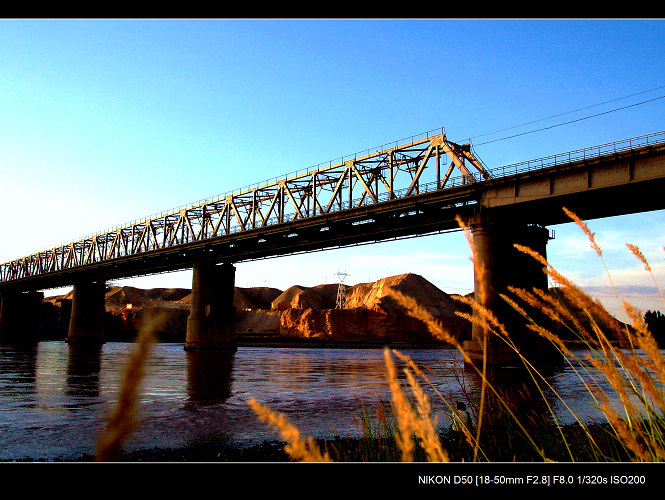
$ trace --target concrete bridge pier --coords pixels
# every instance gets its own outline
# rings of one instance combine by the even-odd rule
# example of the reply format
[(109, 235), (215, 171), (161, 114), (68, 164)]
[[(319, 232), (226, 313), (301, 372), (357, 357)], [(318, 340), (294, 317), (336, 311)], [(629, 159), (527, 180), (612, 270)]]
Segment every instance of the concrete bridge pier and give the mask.
[[(529, 247), (546, 258), (546, 246), (549, 239), (549, 231), (544, 227), (494, 219), (487, 216), (478, 216), (470, 223), (476, 258), (480, 268), (475, 270), (475, 300), (481, 305), (492, 312), (505, 327), (511, 338), (521, 351), (537, 351), (543, 347), (540, 336), (525, 327), (525, 320), (500, 297), (501, 292), (512, 298), (512, 294), (506, 291), (508, 286), (531, 290), (535, 287), (544, 290), (548, 290), (548, 277), (543, 271), (543, 266), (532, 257), (517, 250), (512, 246), (516, 243)], [(474, 360), (481, 360), (483, 355), (482, 347), (485, 340), (487, 341), (487, 359), (490, 364), (501, 364), (515, 359), (515, 351), (501, 339), (489, 333), (483, 325), (474, 322), (472, 326), (472, 340), (464, 343), (464, 348)], [(476, 311), (475, 317), (480, 317)]]
[(14, 342), (32, 342), (38, 340), (41, 330), (41, 306), (44, 295), (43, 292), (32, 291), (24, 292), (9, 290), (3, 290), (0, 294), (0, 336), (3, 341)]
[(104, 330), (105, 300), (106, 286), (104, 282), (76, 281), (73, 286), (73, 290), (71, 312), (67, 341), (68, 342), (104, 343)]
[(185, 346), (185, 350), (216, 350), (235, 351), (237, 348), (235, 340), (234, 322), (235, 314), (234, 298), (235, 268), (231, 263), (224, 263), (220, 265), (207, 261), (196, 261), (193, 267), (191, 311), (188, 319)]

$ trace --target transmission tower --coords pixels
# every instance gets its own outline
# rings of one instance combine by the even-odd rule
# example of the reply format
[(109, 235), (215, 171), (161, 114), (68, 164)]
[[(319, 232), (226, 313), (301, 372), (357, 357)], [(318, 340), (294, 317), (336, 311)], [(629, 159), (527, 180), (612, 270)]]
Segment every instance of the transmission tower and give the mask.
[(335, 309), (342, 309), (345, 307), (346, 299), (346, 291), (344, 283), (344, 279), (349, 275), (347, 273), (338, 271), (336, 274), (338, 276), (339, 282)]

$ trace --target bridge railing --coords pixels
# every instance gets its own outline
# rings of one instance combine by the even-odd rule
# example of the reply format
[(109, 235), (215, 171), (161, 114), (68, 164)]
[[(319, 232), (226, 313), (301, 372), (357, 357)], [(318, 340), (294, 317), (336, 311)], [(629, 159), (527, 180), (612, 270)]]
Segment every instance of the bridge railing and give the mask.
[(544, 157), (490, 169), (493, 177), (501, 177), (579, 161), (587, 160), (607, 155), (631, 150), (657, 144), (665, 143), (665, 131), (663, 131), (616, 141), (608, 143)]
[[(203, 198), (198, 201), (155, 213), (145, 218), (140, 218), (74, 239), (66, 244), (108, 233), (148, 220), (155, 219), (169, 215), (191, 207), (219, 201), (235, 194), (249, 191), (293, 177), (300, 175), (317, 173), (336, 164), (340, 164), (358, 157), (385, 150), (391, 147), (397, 148), (399, 144), (413, 143), (423, 138), (427, 138), (444, 131), (441, 127), (397, 141), (393, 141), (374, 148), (369, 148), (363, 151), (314, 165), (308, 168), (300, 169), (220, 194)], [(488, 169), (493, 178), (517, 174), (581, 160), (655, 144), (665, 142), (665, 131), (616, 141), (605, 144), (567, 152)], [(464, 183), (465, 179), (460, 174), (449, 179), (446, 188), (458, 186)], [(436, 183), (431, 182), (421, 187), (420, 192), (427, 192), (438, 189)], [(479, 182), (484, 180), (479, 173), (471, 172), (474, 180)], [(382, 194), (383, 199), (388, 195)]]
[(165, 212), (99, 233), (44, 251), (0, 265), (0, 283), (154, 250), (158, 250), (290, 221), (411, 196), (416, 194), (452, 188), (472, 182), (506, 176), (665, 142), (665, 132), (659, 132), (487, 170), (470, 148), (446, 141), (445, 134), (414, 136), (408, 142), (378, 151), (344, 157), (341, 162), (295, 172), (289, 175), (276, 177), (274, 182), (258, 183), (253, 188), (233, 191), (224, 196), (208, 198), (201, 202)]
[[(592, 159), (607, 155), (631, 150), (647, 146), (665, 143), (665, 131), (615, 141), (608, 143), (557, 154), (489, 169), (493, 178), (498, 178), (530, 171), (534, 171), (549, 167), (571, 163), (577, 161)], [(356, 198), (349, 202), (343, 202), (340, 206), (332, 207), (331, 212), (338, 212), (356, 206), (367, 206), (374, 203), (367, 198), (361, 202)], [(462, 185), (468, 182), (468, 175), (457, 175), (448, 179), (446, 189)], [(419, 185), (418, 193), (425, 193), (435, 191), (439, 189), (437, 181)], [(391, 199), (390, 193), (382, 193), (377, 196), (379, 202), (387, 201)], [(393, 194), (395, 198), (402, 198), (407, 190), (407, 188), (395, 190)], [(470, 174), (477, 183), (484, 180), (479, 172), (471, 172)], [(294, 220), (296, 213), (292, 212), (284, 215), (284, 222)], [(233, 233), (242, 231), (242, 226), (235, 225), (230, 229)], [(275, 224), (279, 222), (277, 218), (270, 218), (269, 225)], [(368, 148), (367, 153), (371, 152)]]
[[(657, 144), (665, 143), (665, 131), (662, 131), (571, 151), (488, 169), (493, 178), (497, 178), (569, 163), (577, 161), (596, 158), (609, 154), (622, 152)], [(298, 170), (287, 175), (291, 177), (303, 173), (311, 173), (320, 171), (325, 166), (330, 166), (334, 163), (342, 163), (363, 154), (370, 155), (374, 151), (378, 152), (387, 149), (387, 143), (377, 148), (370, 148), (361, 153), (342, 157), (327, 164), (321, 163), (309, 169)], [(348, 209), (355, 206), (367, 206), (373, 204), (372, 199), (366, 198), (362, 201), (355, 199), (330, 208), (332, 213)], [(469, 174), (450, 177), (445, 185), (446, 189), (462, 185), (469, 182)], [(429, 182), (419, 185), (418, 192), (423, 193), (439, 190), (438, 182)], [(285, 178), (288, 176), (280, 176), (264, 182), (251, 185), (250, 188), (256, 188)], [(432, 131), (410, 137), (411, 145), (420, 138), (433, 135)], [(402, 198), (406, 192), (407, 187), (393, 191), (393, 198)], [(379, 202), (391, 200), (391, 194), (385, 192), (376, 196)], [(469, 172), (475, 182), (480, 182), (484, 180), (480, 172)], [(283, 221), (287, 222), (295, 219), (296, 213), (291, 212), (284, 215)], [(240, 225), (235, 225), (230, 228), (230, 232), (235, 233), (243, 230)], [(266, 225), (272, 225), (280, 222), (277, 217), (272, 217)], [(396, 141), (390, 144), (396, 147), (404, 141)], [(202, 201), (212, 201), (214, 197)], [(241, 191), (248, 189), (244, 187)]]
[(110, 232), (148, 220), (159, 218), (195, 206), (203, 205), (217, 201), (223, 200), (230, 196), (258, 189), (264, 186), (271, 185), (290, 178), (319, 173), (332, 167), (353, 160), (381, 152), (391, 148), (398, 148), (405, 145), (412, 145), (424, 139), (446, 133), (443, 127), (438, 129), (434, 129), (364, 150), (320, 163), (257, 182), (219, 194), (210, 196), (196, 201), (173, 208), (154, 213), (147, 217), (132, 220), (76, 239), (75, 241)]

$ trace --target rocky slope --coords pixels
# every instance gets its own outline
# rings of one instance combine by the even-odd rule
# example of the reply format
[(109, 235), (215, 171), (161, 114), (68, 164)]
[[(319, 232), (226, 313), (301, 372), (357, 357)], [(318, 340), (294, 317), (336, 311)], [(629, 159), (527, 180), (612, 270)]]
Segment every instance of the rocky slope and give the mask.
[(410, 316), (396, 298), (397, 293), (413, 298), (417, 303), (459, 337), (466, 338), (471, 333), (468, 322), (458, 317), (454, 312), (462, 310), (461, 304), (419, 275), (411, 274), (404, 274), (379, 280), (373, 283), (361, 283), (347, 289), (345, 307), (341, 309), (334, 309), (334, 304), (337, 294), (337, 285), (334, 285), (334, 297), (330, 292), (328, 302), (320, 297), (316, 288), (307, 289), (299, 293), (295, 293), (290, 289), (293, 295), (287, 308), (283, 302), (273, 303), (273, 309), (282, 308), (280, 334), (289, 337), (310, 337), (337, 340), (415, 340), (420, 341), (433, 340), (427, 328), (421, 321)]

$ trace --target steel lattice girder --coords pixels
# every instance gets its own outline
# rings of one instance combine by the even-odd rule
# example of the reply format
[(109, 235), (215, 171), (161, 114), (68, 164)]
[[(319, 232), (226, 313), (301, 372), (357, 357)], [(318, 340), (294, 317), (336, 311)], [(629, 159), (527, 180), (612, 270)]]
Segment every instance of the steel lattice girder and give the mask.
[[(490, 174), (472, 152), (469, 145), (459, 145), (447, 140), (445, 134), (440, 134), (290, 177), (198, 205), (106, 232), (0, 265), (0, 283), (50, 273), (79, 268), (87, 265), (178, 246), (291, 221), (329, 214), (353, 208), (411, 196), (426, 191), (438, 190), (490, 178)], [(444, 174), (441, 168), (450, 162)], [(458, 175), (451, 177), (455, 170), (459, 171)]]

